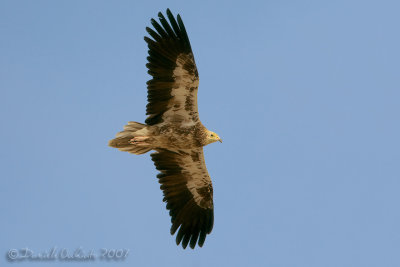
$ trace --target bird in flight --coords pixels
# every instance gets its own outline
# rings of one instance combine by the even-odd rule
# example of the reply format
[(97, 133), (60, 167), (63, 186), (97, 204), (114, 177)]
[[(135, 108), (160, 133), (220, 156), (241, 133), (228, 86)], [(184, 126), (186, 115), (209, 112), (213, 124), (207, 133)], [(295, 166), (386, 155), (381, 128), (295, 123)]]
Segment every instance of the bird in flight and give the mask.
[(157, 176), (164, 195), (164, 201), (171, 217), (171, 235), (178, 231), (176, 238), (177, 246), (181, 243), (184, 249), (189, 245), (193, 249), (196, 245), (203, 246), (207, 234), (211, 233), (214, 221), (213, 204), (213, 192), (212, 183), (205, 164), (203, 146), (222, 140), (217, 134), (207, 129), (200, 121), (198, 112), (197, 97), (199, 77), (189, 39), (180, 15), (175, 18), (168, 8), (166, 12), (168, 21), (161, 12), (157, 14), (160, 22), (150, 19), (154, 30), (148, 27), (146, 29), (150, 37), (143, 37), (148, 45), (147, 69), (152, 78), (147, 82), (148, 102), (146, 109), (147, 118), (144, 124), (131, 121), (109, 142), (109, 146), (138, 155), (154, 150), (151, 156), (156, 168), (160, 172)]

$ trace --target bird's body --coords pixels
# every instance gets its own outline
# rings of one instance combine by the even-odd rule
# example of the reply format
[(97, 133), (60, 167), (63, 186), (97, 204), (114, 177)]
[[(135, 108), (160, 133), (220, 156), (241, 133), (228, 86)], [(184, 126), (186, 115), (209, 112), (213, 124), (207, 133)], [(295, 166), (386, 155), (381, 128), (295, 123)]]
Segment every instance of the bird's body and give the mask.
[(148, 88), (148, 99), (146, 124), (135, 122), (128, 122), (123, 131), (117, 134), (115, 139), (109, 141), (110, 146), (135, 154), (143, 154), (151, 150), (157, 151), (151, 155), (156, 167), (160, 172), (158, 176), (171, 217), (172, 222), (171, 235), (179, 229), (177, 236), (177, 245), (181, 242), (184, 248), (190, 243), (190, 247), (194, 248), (197, 242), (201, 247), (205, 240), (206, 235), (211, 232), (213, 225), (213, 195), (212, 184), (204, 161), (203, 146), (221, 140), (217, 134), (206, 129), (200, 121), (197, 106), (197, 93), (199, 82), (198, 74), (190, 44), (184, 25), (178, 14), (177, 22), (171, 12), (167, 10), (170, 24), (160, 12), (159, 14), (160, 24), (154, 20), (150, 21), (156, 30), (145, 28), (153, 39), (144, 37), (149, 46), (148, 73), (154, 77), (147, 82)]
[(157, 132), (159, 135), (160, 140), (162, 144), (166, 144), (166, 148), (175, 149), (180, 150), (178, 149), (183, 149), (200, 148), (207, 144), (206, 131), (208, 130), (199, 122), (194, 125), (183, 127), (176, 127), (173, 125), (168, 125), (157, 127)]

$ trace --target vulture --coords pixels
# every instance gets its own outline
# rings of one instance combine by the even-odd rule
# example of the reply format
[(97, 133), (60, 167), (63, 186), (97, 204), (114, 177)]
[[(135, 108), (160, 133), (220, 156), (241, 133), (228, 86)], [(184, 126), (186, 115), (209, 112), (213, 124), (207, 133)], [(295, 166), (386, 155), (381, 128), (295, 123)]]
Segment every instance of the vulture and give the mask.
[(200, 121), (198, 112), (197, 95), (199, 83), (199, 77), (194, 57), (186, 30), (179, 14), (176, 19), (168, 8), (165, 17), (162, 13), (158, 13), (159, 22), (151, 18), (151, 23), (154, 29), (146, 28), (148, 35), (144, 39), (148, 46), (147, 69), (152, 78), (147, 82), (148, 103), (146, 107), (146, 113), (147, 117), (144, 124), (131, 121), (124, 126), (123, 131), (117, 133), (115, 138), (109, 141), (109, 146), (137, 155), (152, 151), (151, 157), (156, 168), (160, 172), (157, 176), (171, 219), (172, 224), (170, 232), (173, 236), (177, 231), (176, 243), (184, 248), (188, 245), (193, 249), (197, 245), (202, 247), (206, 239), (206, 235), (211, 233), (214, 221), (213, 189), (211, 180), (206, 167), (203, 150), (203, 146), (222, 140), (217, 134), (207, 129)]

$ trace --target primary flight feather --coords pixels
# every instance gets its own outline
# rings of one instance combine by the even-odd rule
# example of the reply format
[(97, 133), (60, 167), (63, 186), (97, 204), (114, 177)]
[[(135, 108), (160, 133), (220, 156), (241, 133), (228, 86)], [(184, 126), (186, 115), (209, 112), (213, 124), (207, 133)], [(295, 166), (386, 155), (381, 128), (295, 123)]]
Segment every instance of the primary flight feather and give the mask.
[(201, 122), (199, 118), (197, 103), (197, 93), (199, 82), (198, 73), (190, 43), (180, 15), (175, 19), (170, 10), (166, 10), (168, 21), (160, 11), (158, 15), (160, 23), (153, 19), (151, 20), (154, 30), (147, 27), (146, 29), (151, 38), (143, 37), (148, 45), (148, 72), (153, 78), (147, 82), (148, 94), (148, 103), (146, 109), (147, 118), (144, 124), (136, 122), (128, 122), (123, 131), (118, 133), (115, 138), (109, 142), (109, 146), (135, 154), (143, 154), (153, 149), (157, 152), (150, 154), (156, 168), (160, 172), (157, 176), (164, 194), (164, 199), (170, 214), (172, 223), (171, 230), (172, 236), (177, 230), (176, 242), (179, 246), (181, 242), (184, 249), (189, 244), (192, 249), (197, 244), (201, 247), (204, 243), (207, 234), (212, 231), (214, 218), (213, 209), (213, 194), (212, 183), (205, 164), (203, 146), (218, 141), (222, 142), (217, 134), (206, 129)]

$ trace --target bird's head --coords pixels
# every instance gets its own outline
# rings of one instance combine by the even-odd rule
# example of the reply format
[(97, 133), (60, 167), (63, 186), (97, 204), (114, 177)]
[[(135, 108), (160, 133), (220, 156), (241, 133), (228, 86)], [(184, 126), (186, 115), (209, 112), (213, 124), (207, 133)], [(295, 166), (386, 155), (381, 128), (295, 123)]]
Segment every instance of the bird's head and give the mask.
[(214, 142), (218, 141), (222, 143), (222, 141), (220, 137), (215, 133), (211, 131), (208, 131), (207, 129), (207, 144), (210, 144)]

